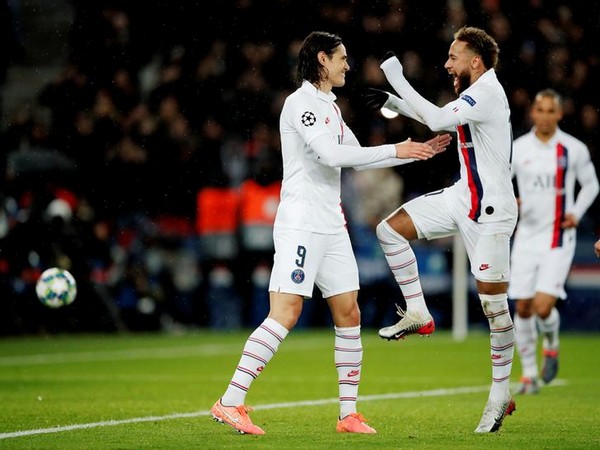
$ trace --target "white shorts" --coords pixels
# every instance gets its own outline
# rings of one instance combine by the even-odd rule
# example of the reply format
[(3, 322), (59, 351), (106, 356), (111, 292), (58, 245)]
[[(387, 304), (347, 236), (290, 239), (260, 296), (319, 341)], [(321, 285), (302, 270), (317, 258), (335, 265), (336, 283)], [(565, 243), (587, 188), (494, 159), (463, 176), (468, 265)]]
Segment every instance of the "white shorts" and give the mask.
[(571, 245), (542, 251), (530, 249), (520, 245), (518, 241), (515, 241), (511, 255), (511, 274), (508, 293), (510, 299), (530, 299), (534, 297), (536, 292), (545, 293), (561, 299), (566, 299), (566, 293), (564, 288), (571, 266), (575, 251), (575, 246)]
[(469, 258), (471, 270), (476, 279), (485, 282), (507, 282), (509, 278), (509, 268), (510, 238), (514, 230), (517, 218), (509, 220), (486, 223), (478, 223), (468, 218), (468, 211), (460, 206), (459, 202), (455, 196), (455, 187), (448, 188), (426, 194), (416, 198), (404, 204), (401, 208), (407, 212), (413, 221), (419, 237), (429, 240), (446, 237), (460, 233)]
[(357, 264), (347, 230), (337, 234), (323, 234), (306, 231), (275, 227), (273, 234), (275, 250), (274, 260), (269, 287), (269, 292), (280, 292), (300, 295), (306, 298), (311, 298), (315, 283), (325, 299), (338, 294), (359, 290), (359, 277)]

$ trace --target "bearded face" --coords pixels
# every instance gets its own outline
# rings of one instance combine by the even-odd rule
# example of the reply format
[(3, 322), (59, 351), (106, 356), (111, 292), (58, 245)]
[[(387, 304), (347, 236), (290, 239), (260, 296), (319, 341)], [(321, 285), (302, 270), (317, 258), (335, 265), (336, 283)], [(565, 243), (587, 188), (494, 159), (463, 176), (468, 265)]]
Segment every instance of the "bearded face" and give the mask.
[(459, 96), (459, 94), (465, 90), (471, 85), (470, 78), (470, 74), (465, 70), (462, 74), (457, 74), (454, 78), (454, 90), (456, 95)]
[(458, 95), (471, 85), (472, 65), (473, 61), (476, 56), (467, 46), (465, 42), (455, 40), (450, 47), (447, 60), (444, 67), (453, 78), (453, 85), (455, 93)]

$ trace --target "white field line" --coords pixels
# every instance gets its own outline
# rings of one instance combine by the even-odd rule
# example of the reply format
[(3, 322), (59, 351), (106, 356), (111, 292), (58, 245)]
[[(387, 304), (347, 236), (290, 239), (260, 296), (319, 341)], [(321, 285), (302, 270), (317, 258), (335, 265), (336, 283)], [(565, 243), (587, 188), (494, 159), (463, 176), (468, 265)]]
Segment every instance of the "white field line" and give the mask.
[[(210, 415), (210, 411), (206, 410), (187, 413), (176, 413), (160, 416), (149, 416), (118, 420), (112, 420), (47, 428), (17, 431), (0, 433), (0, 440), (28, 436), (102, 427), (122, 425), (136, 423), (151, 422), (176, 419), (201, 417)], [(489, 391), (489, 384), (484, 386), (478, 386), (408, 392), (367, 395), (359, 397), (362, 402), (408, 398), (449, 396), (485, 392)], [(321, 399), (268, 404), (253, 406), (254, 410), (266, 410), (284, 408), (294, 408), (330, 404), (339, 402), (339, 398)], [(568, 382), (559, 379), (554, 381), (548, 387), (564, 386)]]
[[(43, 365), (120, 360), (163, 359), (171, 359), (192, 356), (202, 356), (221, 355), (230, 353), (239, 355), (243, 346), (241, 342), (237, 344), (213, 345), (193, 345), (182, 347), (138, 348), (115, 350), (81, 352), (8, 356), (0, 356), (0, 367), (7, 367), (29, 365)], [(296, 343), (286, 348), (286, 352), (295, 351), (302, 351), (323, 346), (322, 342), (316, 341), (312, 342), (308, 341), (303, 343)]]

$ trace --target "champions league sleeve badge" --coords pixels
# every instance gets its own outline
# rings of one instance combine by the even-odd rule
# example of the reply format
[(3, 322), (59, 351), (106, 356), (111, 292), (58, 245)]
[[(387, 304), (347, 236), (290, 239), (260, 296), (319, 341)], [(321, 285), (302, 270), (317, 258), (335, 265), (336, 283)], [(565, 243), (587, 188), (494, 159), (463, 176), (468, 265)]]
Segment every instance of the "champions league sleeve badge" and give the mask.
[(301, 121), (304, 126), (308, 127), (313, 126), (316, 122), (316, 118), (315, 114), (309, 111), (307, 111), (302, 114)]
[(476, 102), (471, 96), (467, 95), (462, 95), (460, 98), (460, 99), (465, 101), (466, 102), (471, 106), (475, 106)]
[(296, 284), (300, 284), (304, 281), (305, 277), (305, 272), (301, 269), (296, 269), (291, 273), (291, 277), (292, 281)]

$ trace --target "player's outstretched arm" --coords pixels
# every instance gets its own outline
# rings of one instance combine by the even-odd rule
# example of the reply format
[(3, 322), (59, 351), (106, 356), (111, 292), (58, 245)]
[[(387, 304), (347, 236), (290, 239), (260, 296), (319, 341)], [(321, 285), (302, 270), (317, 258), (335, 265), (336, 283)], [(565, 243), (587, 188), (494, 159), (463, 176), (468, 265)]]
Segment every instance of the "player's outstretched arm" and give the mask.
[(406, 102), (397, 96), (389, 92), (374, 88), (367, 88), (362, 95), (363, 100), (368, 108), (374, 110), (378, 110), (384, 107), (390, 110), (419, 122), (425, 124), (424, 120), (414, 111), (410, 107)]
[(413, 88), (404, 76), (402, 65), (396, 56), (392, 53), (388, 52), (380, 67), (384, 73), (388, 81), (394, 89), (402, 98), (407, 103), (409, 108), (420, 117), (427, 126), (434, 131), (441, 130), (448, 130), (460, 123), (457, 115), (452, 112), (451, 108), (445, 107), (440, 108), (423, 97)]
[(436, 153), (430, 144), (417, 142), (412, 141), (410, 138), (405, 141), (395, 144), (396, 150), (396, 158), (403, 159), (412, 159), (425, 160), (433, 157)]
[(436, 154), (438, 154), (446, 150), (452, 139), (451, 135), (446, 133), (442, 135), (438, 135), (431, 139), (425, 142), (427, 144), (431, 146)]
[(403, 142), (395, 144), (396, 156), (385, 160), (359, 166), (354, 166), (354, 170), (364, 170), (398, 166), (421, 160), (426, 160), (445, 150), (451, 141), (451, 135), (447, 134), (443, 134), (435, 137), (424, 143), (414, 142), (410, 138)]

